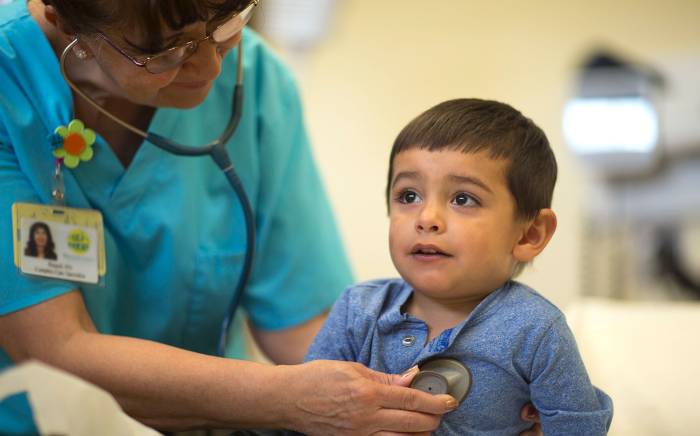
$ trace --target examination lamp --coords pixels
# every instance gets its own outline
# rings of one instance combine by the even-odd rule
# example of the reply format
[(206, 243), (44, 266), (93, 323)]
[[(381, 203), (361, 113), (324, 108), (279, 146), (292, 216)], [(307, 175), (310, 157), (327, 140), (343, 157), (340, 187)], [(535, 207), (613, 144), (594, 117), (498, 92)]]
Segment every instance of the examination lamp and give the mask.
[(659, 152), (659, 119), (654, 103), (654, 96), (660, 82), (658, 76), (639, 67), (633, 66), (607, 53), (599, 52), (591, 56), (584, 64), (577, 79), (575, 96), (566, 104), (563, 113), (563, 131), (565, 139), (573, 152), (596, 171), (610, 178), (637, 176), (653, 169), (658, 162)]

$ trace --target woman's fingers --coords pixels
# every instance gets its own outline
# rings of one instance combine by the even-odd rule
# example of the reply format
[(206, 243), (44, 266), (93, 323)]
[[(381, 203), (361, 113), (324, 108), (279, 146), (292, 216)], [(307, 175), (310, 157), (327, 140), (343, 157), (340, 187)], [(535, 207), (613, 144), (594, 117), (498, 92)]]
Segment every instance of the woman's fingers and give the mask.
[(397, 386), (409, 387), (414, 377), (418, 374), (419, 370), (418, 366), (416, 365), (399, 375), (391, 375), (383, 373), (376, 373), (380, 377), (387, 377), (389, 382), (384, 384), (389, 384)]
[(375, 433), (371, 436), (431, 436), (432, 432), (407, 433), (399, 433), (393, 432), (382, 431)]
[(530, 402), (523, 406), (520, 412), (520, 416), (523, 421), (535, 423), (529, 430), (523, 432), (518, 436), (541, 436), (543, 435), (540, 423), (540, 418), (539, 413), (532, 403)]
[(386, 409), (379, 409), (375, 415), (375, 419), (383, 423), (382, 428), (383, 431), (394, 432), (402, 434), (406, 433), (410, 434), (419, 433), (429, 433), (435, 430), (439, 425), (441, 421), (441, 415), (435, 415), (409, 411)]
[(380, 389), (381, 399), (381, 406), (390, 409), (400, 409), (412, 411), (417, 411), (430, 414), (443, 414), (455, 409), (458, 405), (455, 399), (448, 395), (433, 395), (414, 389), (407, 389), (415, 375), (418, 373), (418, 367), (414, 366), (402, 374), (398, 375), (391, 375), (366, 369), (371, 379), (375, 380), (381, 384), (388, 385), (386, 389)]
[(543, 435), (540, 424), (534, 424), (533, 427), (519, 434), (519, 436), (543, 436)]
[[(417, 390), (392, 384), (398, 376), (391, 376), (370, 370), (360, 364), (344, 362), (315, 361), (300, 366), (286, 367), (294, 373), (286, 401), (291, 401), (293, 410), (291, 428), (313, 435), (367, 435), (383, 432), (402, 434), (424, 434), (438, 428), (443, 413), (453, 409), (452, 404), (457, 405), (452, 397), (445, 395), (434, 396)], [(399, 385), (407, 380), (398, 380)]]
[(384, 386), (378, 387), (380, 398), (380, 406), (390, 409), (400, 409), (410, 411), (416, 411), (424, 413), (441, 415), (455, 409), (458, 404), (454, 398), (448, 395), (433, 395), (414, 389), (397, 386)]
[(532, 403), (528, 402), (521, 408), (520, 415), (521, 419), (528, 422), (539, 423), (540, 421), (539, 413)]

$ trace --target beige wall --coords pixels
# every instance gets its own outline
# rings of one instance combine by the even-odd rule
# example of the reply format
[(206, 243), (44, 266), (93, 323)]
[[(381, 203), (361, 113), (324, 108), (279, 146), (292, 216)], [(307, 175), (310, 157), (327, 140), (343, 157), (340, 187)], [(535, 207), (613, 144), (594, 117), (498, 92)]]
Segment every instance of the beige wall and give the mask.
[(297, 70), (315, 153), (327, 185), (358, 280), (395, 275), (387, 250), (387, 223), (383, 195), (390, 144), (402, 126), (421, 111), (442, 100), (457, 97), (482, 97), (508, 102), (536, 121), (548, 134), (560, 166), (560, 174), (553, 205), (559, 216), (559, 226), (553, 242), (522, 278), (557, 303), (564, 306), (580, 292), (582, 229), (582, 216), (586, 203), (585, 176), (563, 143), (560, 127), (560, 111), (569, 93), (573, 72), (582, 55), (594, 44), (605, 43), (635, 59), (649, 61), (670, 56), (700, 55), (700, 0), (664, 2), (640, 1), (493, 1), (339, 0), (336, 15), (328, 38), (302, 59), (291, 59)]

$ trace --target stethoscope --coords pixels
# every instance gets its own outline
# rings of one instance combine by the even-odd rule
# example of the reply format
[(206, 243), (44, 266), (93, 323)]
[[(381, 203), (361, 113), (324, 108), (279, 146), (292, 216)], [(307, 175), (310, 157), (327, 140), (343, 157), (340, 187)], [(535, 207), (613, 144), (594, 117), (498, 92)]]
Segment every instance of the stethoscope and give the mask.
[(232, 104), (233, 108), (229, 122), (221, 135), (213, 141), (205, 145), (196, 147), (190, 146), (184, 146), (157, 134), (139, 129), (114, 115), (100, 105), (76, 86), (67, 76), (65, 69), (65, 60), (69, 51), (79, 42), (76, 37), (63, 51), (60, 58), (60, 65), (61, 73), (68, 84), (75, 92), (102, 113), (120, 125), (161, 149), (173, 154), (183, 156), (198, 156), (209, 155), (223, 172), (238, 198), (242, 206), (246, 229), (246, 249), (242, 271), (226, 314), (221, 326), (217, 349), (219, 356), (224, 356), (229, 329), (242, 294), (250, 275), (255, 244), (255, 226), (250, 202), (237, 175), (225, 146), (236, 130), (242, 114), (243, 90), (242, 82), (243, 78), (243, 56), (242, 39), (238, 46), (238, 54), (236, 76), (236, 84), (234, 88)]
[(443, 394), (447, 394), (452, 396), (460, 404), (470, 390), (472, 378), (469, 368), (458, 360), (451, 358), (436, 358), (422, 363), (419, 367), (419, 373), (415, 375), (411, 383), (411, 387), (434, 395)]

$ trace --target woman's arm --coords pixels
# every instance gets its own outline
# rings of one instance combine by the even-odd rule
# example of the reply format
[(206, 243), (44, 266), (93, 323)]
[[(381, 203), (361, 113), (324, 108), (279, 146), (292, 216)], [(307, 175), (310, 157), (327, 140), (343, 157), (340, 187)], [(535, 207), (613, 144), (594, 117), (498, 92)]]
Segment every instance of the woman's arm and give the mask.
[(398, 383), (392, 376), (374, 372), (357, 364), (324, 361), (292, 366), (274, 366), (202, 355), (146, 340), (99, 334), (86, 310), (80, 292), (74, 291), (31, 307), (0, 317), (0, 344), (15, 361), (35, 358), (75, 374), (109, 391), (129, 414), (148, 425), (161, 429), (174, 430), (202, 427), (229, 428), (288, 428), (311, 434), (371, 434), (379, 430), (402, 432), (426, 432), (438, 426), (441, 414), (450, 409), (447, 396), (432, 396), (410, 389), (389, 385)]
[(281, 364), (294, 364), (303, 362), (304, 357), (311, 343), (323, 324), (327, 316), (326, 311), (324, 313), (298, 326), (286, 329), (278, 330), (262, 330), (249, 323), (251, 333), (257, 344), (266, 356), (276, 363)]

